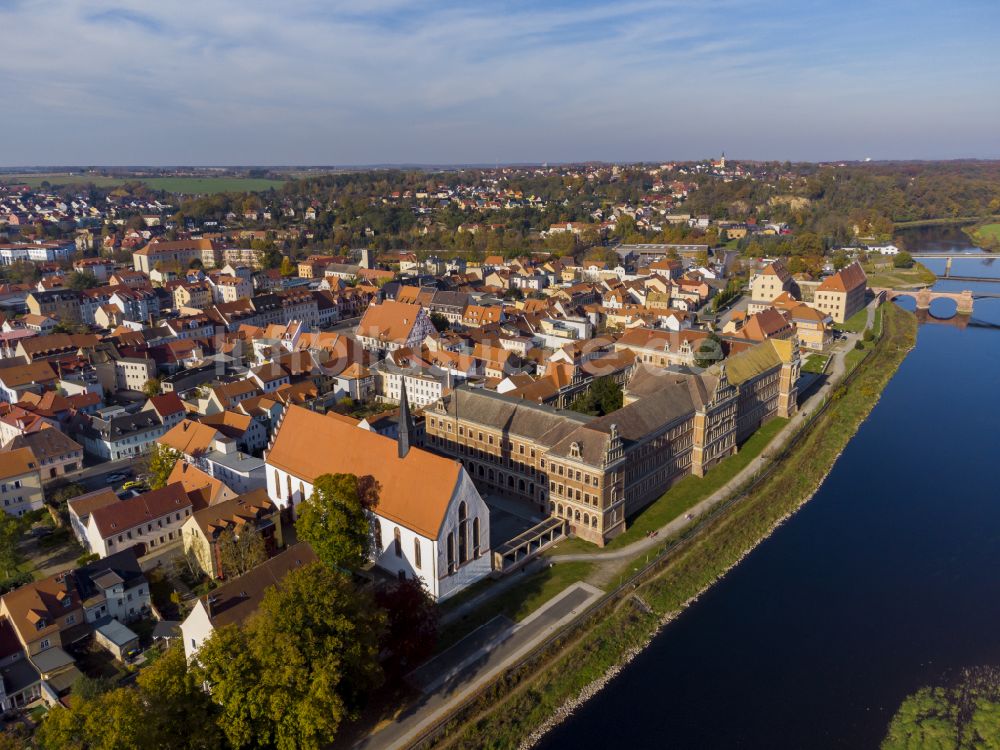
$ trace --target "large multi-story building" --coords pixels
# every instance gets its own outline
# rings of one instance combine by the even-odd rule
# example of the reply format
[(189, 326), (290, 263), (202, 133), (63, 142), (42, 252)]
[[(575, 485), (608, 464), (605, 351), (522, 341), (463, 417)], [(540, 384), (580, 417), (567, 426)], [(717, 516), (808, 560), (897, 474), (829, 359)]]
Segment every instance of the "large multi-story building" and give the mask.
[(161, 268), (173, 269), (179, 272), (187, 269), (192, 261), (199, 260), (207, 268), (216, 267), (221, 247), (212, 241), (204, 239), (152, 242), (133, 253), (134, 269), (148, 275), (159, 263)]
[(753, 275), (750, 281), (751, 297), (752, 302), (771, 302), (783, 292), (792, 290), (794, 286), (794, 280), (781, 260), (777, 260), (770, 263), (759, 272)]
[(565, 520), (574, 535), (602, 545), (625, 529), (626, 521), (687, 473), (702, 475), (729, 454), (762, 424), (775, 416), (790, 416), (796, 408), (799, 361), (794, 340), (769, 340), (709, 369), (697, 372), (680, 368), (665, 369), (642, 365), (629, 383), (623, 408), (599, 418), (558, 410), (480, 389), (459, 387), (425, 411), (426, 447), (458, 459), (483, 492), (499, 493), (531, 503), (533, 509)]
[(829, 316), (837, 323), (843, 323), (864, 307), (867, 287), (867, 277), (859, 263), (853, 262), (840, 271), (824, 279), (815, 290), (811, 306)]

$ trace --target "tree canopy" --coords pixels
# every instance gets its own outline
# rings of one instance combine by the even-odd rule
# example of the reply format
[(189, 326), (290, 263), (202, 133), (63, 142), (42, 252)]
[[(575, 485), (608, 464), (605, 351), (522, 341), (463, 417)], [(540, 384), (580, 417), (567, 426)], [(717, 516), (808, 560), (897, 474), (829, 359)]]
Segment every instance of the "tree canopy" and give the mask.
[(319, 558), (331, 568), (356, 571), (371, 558), (373, 541), (370, 515), (378, 503), (379, 485), (372, 476), (359, 477), (352, 474), (324, 474), (315, 479), (312, 495), (300, 505), (296, 528), (299, 538), (309, 543)]
[(1000, 670), (993, 668), (978, 668), (965, 671), (958, 683), (949, 687), (925, 687), (907, 698), (893, 717), (882, 745), (882, 750), (976, 750), (1000, 747)]
[(612, 378), (605, 376), (596, 379), (570, 404), (570, 409), (585, 414), (597, 416), (608, 414), (621, 408), (623, 404), (623, 396), (622, 389)]
[(283, 750), (318, 748), (330, 745), (343, 721), (355, 718), (367, 693), (382, 683), (382, 672), (377, 659), (385, 618), (366, 592), (356, 590), (348, 575), (317, 562), (286, 574), (280, 586), (268, 589), (256, 614), (241, 628), (226, 626), (214, 632), (198, 653), (197, 673), (211, 688), (212, 699), (220, 709), (219, 723), (232, 747), (273, 747)]
[(224, 738), (216, 722), (217, 709), (188, 666), (182, 645), (177, 642), (152, 664), (139, 673), (135, 686), (109, 689), (106, 684), (90, 681), (79, 694), (74, 688), (67, 709), (50, 711), (37, 730), (35, 741), (39, 750), (98, 749), (141, 747), (156, 750), (210, 750), (223, 746)]
[(147, 463), (147, 469), (150, 476), (149, 485), (151, 489), (158, 489), (164, 487), (177, 461), (182, 460), (182, 456), (178, 451), (166, 446), (157, 443), (149, 455)]

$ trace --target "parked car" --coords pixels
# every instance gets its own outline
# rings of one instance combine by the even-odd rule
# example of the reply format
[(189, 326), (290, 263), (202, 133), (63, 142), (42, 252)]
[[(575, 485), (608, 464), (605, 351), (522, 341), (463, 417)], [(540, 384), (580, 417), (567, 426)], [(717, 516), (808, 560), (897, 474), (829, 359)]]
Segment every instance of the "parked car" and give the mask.
[(110, 484), (115, 484), (123, 481), (127, 479), (131, 475), (127, 473), (117, 472), (106, 475), (105, 480)]

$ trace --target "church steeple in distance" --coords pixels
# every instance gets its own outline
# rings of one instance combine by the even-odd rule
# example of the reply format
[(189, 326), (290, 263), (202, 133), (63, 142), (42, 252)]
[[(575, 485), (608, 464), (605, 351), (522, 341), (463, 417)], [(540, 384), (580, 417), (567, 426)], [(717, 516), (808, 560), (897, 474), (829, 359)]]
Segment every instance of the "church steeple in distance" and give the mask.
[(407, 393), (405, 383), (405, 379), (401, 377), (400, 412), (398, 420), (398, 454), (399, 458), (403, 458), (407, 455), (410, 448), (411, 431), (413, 427), (408, 401)]

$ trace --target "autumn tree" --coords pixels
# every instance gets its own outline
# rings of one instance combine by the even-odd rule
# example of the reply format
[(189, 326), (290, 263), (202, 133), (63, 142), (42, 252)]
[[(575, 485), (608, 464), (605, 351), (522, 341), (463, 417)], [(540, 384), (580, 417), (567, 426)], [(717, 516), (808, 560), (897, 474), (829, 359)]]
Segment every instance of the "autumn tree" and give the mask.
[(222, 572), (225, 577), (237, 577), (245, 574), (254, 567), (266, 561), (267, 555), (264, 539), (257, 530), (247, 527), (237, 534), (231, 529), (224, 530), (216, 541)]
[(160, 395), (162, 391), (162, 383), (160, 378), (155, 377), (147, 380), (143, 388), (144, 394), (148, 397), (152, 397)]
[(387, 672), (396, 675), (404, 674), (431, 654), (436, 646), (438, 631), (438, 614), (437, 607), (419, 578), (410, 578), (400, 581), (393, 581), (380, 586), (375, 593), (375, 602), (386, 614), (387, 626), (382, 650), (388, 655), (384, 663)]
[(147, 465), (147, 470), (149, 474), (149, 485), (151, 489), (159, 489), (166, 486), (169, 477), (176, 463), (182, 459), (182, 455), (174, 449), (161, 444), (156, 444), (148, 458)]
[(66, 748), (114, 748), (141, 747), (156, 750), (210, 750), (224, 745), (224, 737), (216, 722), (217, 710), (189, 669), (182, 645), (178, 642), (138, 675), (135, 686), (108, 690), (106, 685), (88, 685), (79, 695), (74, 688), (67, 708), (50, 712), (34, 736), (38, 750), (62, 750)]
[(312, 495), (300, 505), (296, 528), (299, 539), (308, 542), (321, 560), (333, 569), (356, 570), (366, 563), (371, 556), (373, 543), (370, 515), (378, 503), (379, 486), (373, 477), (348, 474), (325, 474), (316, 478)]
[(200, 678), (211, 687), (211, 695), (221, 712), (219, 723), (233, 747), (324, 748), (332, 742), (343, 721), (356, 718), (366, 695), (382, 682), (378, 656), (385, 618), (367, 593), (355, 589), (348, 575), (317, 562), (289, 572), (278, 587), (268, 588), (256, 614), (241, 627), (227, 626), (216, 630), (199, 651), (196, 669)]

